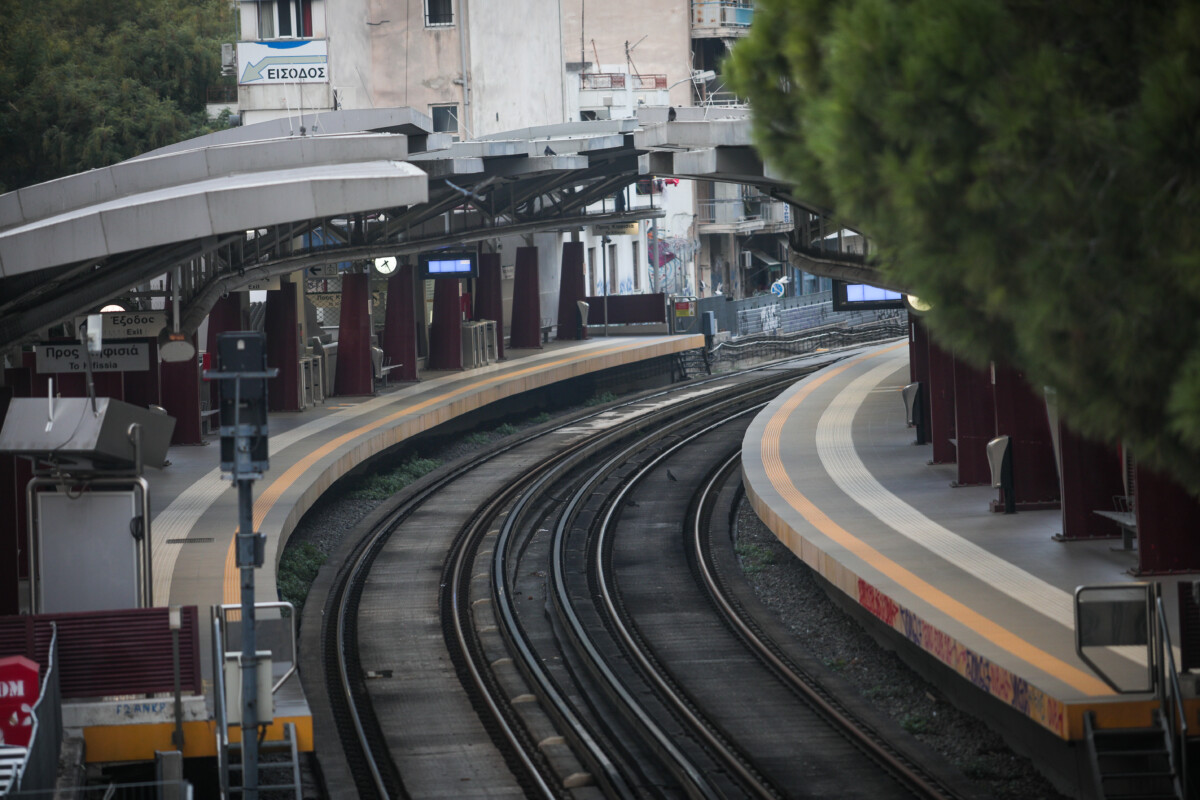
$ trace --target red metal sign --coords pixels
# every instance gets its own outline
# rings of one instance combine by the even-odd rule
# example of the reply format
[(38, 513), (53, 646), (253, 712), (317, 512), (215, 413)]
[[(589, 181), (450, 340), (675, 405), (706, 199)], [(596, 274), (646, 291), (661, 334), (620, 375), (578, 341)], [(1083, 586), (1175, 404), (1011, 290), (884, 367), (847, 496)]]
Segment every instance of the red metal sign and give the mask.
[(20, 656), (14, 656), (0, 659), (0, 745), (28, 747), (32, 737), (33, 727), (33, 708), (39, 696), (39, 666), (30, 659)]

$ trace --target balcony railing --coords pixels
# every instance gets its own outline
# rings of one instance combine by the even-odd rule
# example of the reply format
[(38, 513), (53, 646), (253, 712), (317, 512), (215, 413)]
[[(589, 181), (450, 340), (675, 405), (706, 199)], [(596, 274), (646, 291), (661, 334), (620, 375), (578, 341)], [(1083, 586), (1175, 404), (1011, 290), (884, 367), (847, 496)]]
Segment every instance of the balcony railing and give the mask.
[(586, 90), (624, 89), (626, 85), (626, 76), (621, 73), (581, 73), (581, 89)]
[(633, 86), (635, 90), (662, 90), (668, 88), (667, 79), (667, 75), (648, 74), (633, 75)]
[(747, 28), (752, 24), (754, 8), (751, 3), (737, 0), (692, 0), (692, 29), (739, 28)]

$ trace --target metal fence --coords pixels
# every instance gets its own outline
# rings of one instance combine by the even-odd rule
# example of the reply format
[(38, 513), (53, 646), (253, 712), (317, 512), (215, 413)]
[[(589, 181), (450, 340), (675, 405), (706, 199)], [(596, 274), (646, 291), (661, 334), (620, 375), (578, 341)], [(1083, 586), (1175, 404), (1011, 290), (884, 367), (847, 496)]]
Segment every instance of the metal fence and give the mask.
[(763, 335), (746, 337), (740, 340), (718, 343), (707, 355), (709, 371), (715, 371), (736, 368), (746, 362), (753, 362), (815, 352), (819, 349), (829, 349), (892, 339), (907, 335), (906, 319), (896, 316), (891, 318), (860, 324), (842, 323), (789, 335)]

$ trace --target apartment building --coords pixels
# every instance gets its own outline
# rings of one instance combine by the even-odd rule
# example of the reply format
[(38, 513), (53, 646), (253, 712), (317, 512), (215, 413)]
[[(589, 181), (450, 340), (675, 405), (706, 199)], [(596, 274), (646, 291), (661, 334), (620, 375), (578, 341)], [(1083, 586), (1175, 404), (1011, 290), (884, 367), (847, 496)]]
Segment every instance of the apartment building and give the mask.
[[(722, 56), (750, 27), (753, 5), (745, 0), (605, 0), (342, 0), (241, 0), (241, 34), (237, 49), (238, 103), (245, 124), (280, 117), (295, 118), (297, 132), (320, 132), (320, 112), (336, 108), (408, 106), (430, 115), (435, 129), (468, 140), (536, 125), (633, 116), (641, 106), (706, 106), (715, 114), (738, 99), (724, 90), (720, 74)], [(535, 242), (543, 254), (544, 309), (557, 294), (556, 254), (564, 237), (584, 240), (590, 291), (596, 294), (662, 291), (675, 294), (747, 296), (787, 273), (786, 231), (791, 228), (790, 207), (746, 187), (647, 177), (606, 202), (609, 208), (654, 206), (664, 210), (659, 220), (641, 223), (635, 232), (602, 236), (588, 230), (537, 235)], [(519, 243), (500, 240), (495, 245), (511, 259)]]

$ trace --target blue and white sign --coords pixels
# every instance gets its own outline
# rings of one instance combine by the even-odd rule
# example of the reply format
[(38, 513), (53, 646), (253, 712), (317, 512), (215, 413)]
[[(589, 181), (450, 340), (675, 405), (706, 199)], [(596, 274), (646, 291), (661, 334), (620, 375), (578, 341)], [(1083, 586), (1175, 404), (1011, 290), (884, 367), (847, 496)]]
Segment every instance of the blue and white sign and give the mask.
[(783, 297), (785, 292), (785, 282), (782, 280), (777, 280), (770, 286), (770, 293), (776, 297)]
[(308, 83), (329, 83), (327, 40), (300, 40), (295, 41), (239, 42), (237, 51), (239, 72), (238, 84), (245, 85)]

